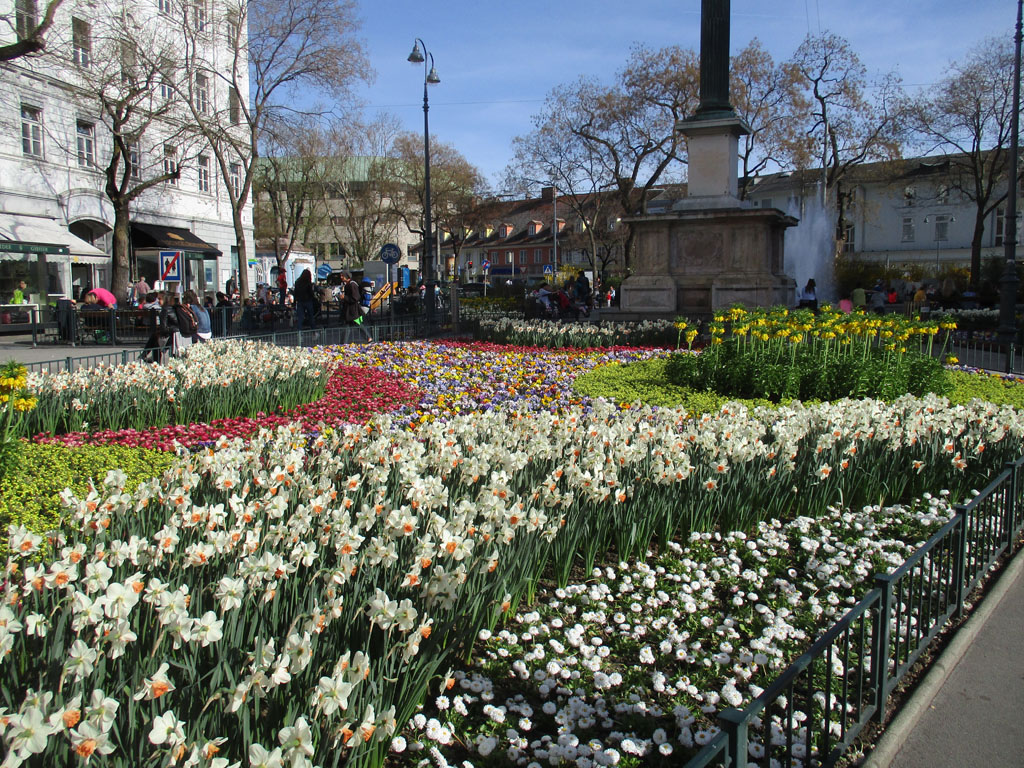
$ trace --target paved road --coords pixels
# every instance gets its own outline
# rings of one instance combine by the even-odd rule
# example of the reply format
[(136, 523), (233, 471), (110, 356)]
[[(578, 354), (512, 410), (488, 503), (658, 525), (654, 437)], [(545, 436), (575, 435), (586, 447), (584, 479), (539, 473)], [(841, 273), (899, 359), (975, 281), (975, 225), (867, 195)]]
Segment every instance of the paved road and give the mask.
[[(1012, 579), (1007, 589), (984, 621), (970, 645), (912, 728), (890, 764), (891, 768), (1021, 768), (1024, 764), (1024, 567), (1003, 575)], [(1018, 552), (1017, 558), (1024, 557), (1024, 552)]]

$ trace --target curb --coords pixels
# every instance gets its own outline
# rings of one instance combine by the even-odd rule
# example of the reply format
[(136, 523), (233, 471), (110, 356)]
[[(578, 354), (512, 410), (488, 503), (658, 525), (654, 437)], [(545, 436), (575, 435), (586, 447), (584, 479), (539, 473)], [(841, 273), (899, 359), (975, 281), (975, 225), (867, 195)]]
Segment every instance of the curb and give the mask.
[(947, 679), (962, 659), (977, 636), (997, 607), (1024, 571), (1024, 550), (1020, 550), (1010, 561), (996, 583), (992, 587), (964, 625), (958, 630), (939, 658), (935, 661), (908, 701), (903, 706), (896, 717), (886, 729), (867, 759), (861, 764), (861, 768), (888, 768), (907, 740), (921, 716), (928, 708)]

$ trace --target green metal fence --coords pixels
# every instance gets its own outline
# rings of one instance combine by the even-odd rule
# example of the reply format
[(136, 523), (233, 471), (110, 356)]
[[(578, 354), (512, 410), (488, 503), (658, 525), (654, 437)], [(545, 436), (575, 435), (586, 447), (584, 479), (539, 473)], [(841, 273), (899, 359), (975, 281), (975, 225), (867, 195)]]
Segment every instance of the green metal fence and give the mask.
[(719, 714), (720, 731), (684, 768), (764, 766), (796, 764), (834, 766), (860, 733), (872, 721), (884, 724), (892, 690), (948, 623), (963, 614), (965, 599), (1024, 530), (1023, 457), (1008, 465), (976, 498), (955, 508), (955, 516), (891, 573), (875, 575), (873, 588), (745, 708), (728, 708)]

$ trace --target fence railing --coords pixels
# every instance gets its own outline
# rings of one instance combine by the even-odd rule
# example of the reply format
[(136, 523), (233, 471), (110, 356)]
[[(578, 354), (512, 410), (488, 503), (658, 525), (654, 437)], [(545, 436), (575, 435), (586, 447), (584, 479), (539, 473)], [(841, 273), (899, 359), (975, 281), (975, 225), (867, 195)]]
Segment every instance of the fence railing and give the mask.
[(965, 599), (1024, 530), (1023, 456), (1009, 465), (977, 496), (967, 504), (955, 506), (955, 516), (892, 572), (874, 576), (874, 587), (746, 707), (724, 709), (719, 715), (719, 732), (683, 768), (764, 766), (796, 764), (834, 766), (869, 722), (885, 723), (891, 692), (949, 621), (963, 614)]
[[(283, 346), (301, 346), (338, 345), (359, 342), (400, 341), (426, 337), (451, 324), (450, 311), (439, 309), (435, 316), (433, 327), (428, 327), (422, 314), (399, 316), (393, 321), (387, 316), (371, 319), (359, 326), (343, 325), (323, 325), (311, 329), (295, 330), (281, 324), (280, 329), (262, 333), (245, 333), (240, 331), (223, 335), (215, 334), (214, 338), (228, 338), (242, 340), (262, 341)], [(50, 360), (23, 364), (30, 372), (54, 373), (104, 365), (121, 365), (139, 359), (142, 347), (117, 351), (65, 357)]]

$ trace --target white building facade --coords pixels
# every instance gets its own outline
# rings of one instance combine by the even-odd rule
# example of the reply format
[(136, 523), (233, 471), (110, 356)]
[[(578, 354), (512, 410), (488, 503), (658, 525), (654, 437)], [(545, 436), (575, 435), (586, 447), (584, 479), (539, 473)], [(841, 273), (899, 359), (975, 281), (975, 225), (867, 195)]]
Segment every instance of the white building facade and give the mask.
[[(179, 253), (181, 285), (209, 292), (222, 289), (236, 268), (236, 239), (225, 179), (209, 146), (189, 122), (194, 110), (181, 106), (186, 98), (212, 116), (238, 109), (248, 92), (231, 88), (213, 74), (244, 49), (244, 29), (238, 30), (220, 0), (65, 0), (47, 37), (47, 52), (0, 64), (0, 210), (0, 302), (6, 301), (19, 280), (27, 281), (32, 298), (42, 304), (60, 297), (77, 298), (86, 287), (110, 287), (114, 209), (106, 190), (105, 169), (114, 150), (112, 115), (119, 110), (100, 101), (124, 98), (126, 117), (140, 125), (120, 166), (135, 185), (171, 172), (177, 175), (142, 192), (130, 205), (132, 280), (143, 277), (152, 285), (161, 278), (160, 251)], [(42, 0), (0, 0), (3, 15), (17, 22), (1, 32), (9, 42), (29, 15), (43, 13)], [(144, 75), (157, 45), (166, 64), (162, 78)], [(180, 67), (168, 50), (190, 57), (192, 68)], [(242, 213), (251, 243), (252, 211), (248, 208)], [(183, 74), (209, 70), (210, 76)]]

